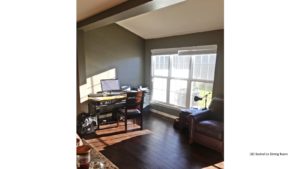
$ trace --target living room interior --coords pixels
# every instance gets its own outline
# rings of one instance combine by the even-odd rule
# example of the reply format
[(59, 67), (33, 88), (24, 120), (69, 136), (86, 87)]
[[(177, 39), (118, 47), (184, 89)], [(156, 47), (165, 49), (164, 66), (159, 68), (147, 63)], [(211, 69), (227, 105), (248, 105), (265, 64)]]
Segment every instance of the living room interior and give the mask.
[[(88, 159), (89, 163), (98, 162), (107, 168), (196, 168), (217, 169), (224, 168), (224, 25), (224, 0), (218, 0), (139, 0), (115, 0), (91, 1), (77, 0), (77, 129), (78, 147), (89, 145), (89, 156), (95, 156)], [(128, 107), (130, 92), (134, 93), (135, 102), (140, 92), (143, 98), (135, 104), (137, 114), (131, 113), (132, 105)], [(77, 158), (86, 159), (86, 153), (77, 153)], [(123, 91), (115, 95), (111, 92), (118, 89)], [(104, 90), (105, 86), (114, 88)]]

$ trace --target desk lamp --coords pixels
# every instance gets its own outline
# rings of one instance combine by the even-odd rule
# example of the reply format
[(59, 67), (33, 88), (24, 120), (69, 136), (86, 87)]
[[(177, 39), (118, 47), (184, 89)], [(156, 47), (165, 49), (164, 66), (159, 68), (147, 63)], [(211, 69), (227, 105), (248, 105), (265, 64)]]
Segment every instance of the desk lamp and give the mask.
[(203, 99), (204, 97), (205, 101), (205, 107), (202, 109), (206, 110), (208, 108), (206, 107), (207, 101), (207, 97), (210, 93), (211, 92), (208, 93), (202, 97), (196, 96), (194, 97), (194, 101), (198, 101)]

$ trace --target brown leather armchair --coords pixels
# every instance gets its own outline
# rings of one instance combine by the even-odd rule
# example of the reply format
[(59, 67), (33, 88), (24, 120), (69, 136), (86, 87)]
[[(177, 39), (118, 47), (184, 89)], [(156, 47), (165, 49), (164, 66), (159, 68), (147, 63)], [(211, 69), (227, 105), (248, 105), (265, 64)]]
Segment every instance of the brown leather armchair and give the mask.
[(224, 150), (224, 100), (220, 98), (213, 98), (208, 110), (205, 110), (193, 115), (190, 115), (189, 117), (190, 143), (196, 142), (199, 143), (204, 146), (208, 147), (217, 151), (223, 154)]

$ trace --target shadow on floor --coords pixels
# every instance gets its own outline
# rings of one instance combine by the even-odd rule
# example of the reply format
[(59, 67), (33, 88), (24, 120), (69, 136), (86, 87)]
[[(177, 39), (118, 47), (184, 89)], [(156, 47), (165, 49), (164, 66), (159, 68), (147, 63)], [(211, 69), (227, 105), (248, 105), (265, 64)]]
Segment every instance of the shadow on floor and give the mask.
[(223, 158), (221, 154), (198, 144), (188, 144), (188, 139), (187, 135), (173, 128), (173, 121), (161, 117), (150, 112), (146, 112), (144, 116), (144, 130), (135, 130), (140, 126), (132, 124), (128, 126), (129, 131), (125, 134), (124, 130), (124, 126), (114, 127), (111, 126), (106, 129), (99, 130), (93, 135), (86, 137), (86, 141), (91, 144), (121, 169), (144, 169), (195, 169), (193, 168), (218, 169), (223, 168)]

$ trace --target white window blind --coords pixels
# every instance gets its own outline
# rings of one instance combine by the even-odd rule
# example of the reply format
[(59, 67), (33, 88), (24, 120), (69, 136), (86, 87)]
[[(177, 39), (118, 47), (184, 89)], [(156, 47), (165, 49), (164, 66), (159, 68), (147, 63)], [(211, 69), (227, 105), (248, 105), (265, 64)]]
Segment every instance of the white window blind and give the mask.
[(178, 78), (182, 78), (187, 79), (189, 77), (190, 65), (190, 56), (173, 55), (171, 58), (171, 77)]
[(162, 102), (166, 102), (167, 100), (167, 79), (165, 78), (160, 78), (154, 77), (152, 80), (153, 83), (152, 88), (153, 88), (152, 91), (153, 91), (152, 98), (154, 100), (160, 101)]
[(217, 49), (217, 45), (209, 45), (207, 46), (200, 46), (177, 48), (161, 49), (157, 49), (151, 50), (152, 54), (152, 100), (181, 107), (188, 107), (192, 106), (199, 107), (204, 107), (204, 101), (194, 102), (193, 100), (194, 96), (198, 96), (202, 97), (209, 93), (207, 100), (207, 106), (209, 103), (212, 95), (215, 67), (217, 57), (216, 53)]
[(164, 77), (168, 76), (168, 63), (169, 65), (168, 57), (170, 56), (161, 55), (157, 55), (159, 56), (153, 57), (153, 64), (152, 62), (153, 68), (153, 75), (158, 76), (166, 76)]

